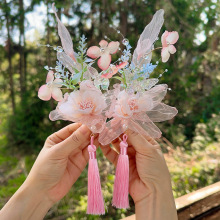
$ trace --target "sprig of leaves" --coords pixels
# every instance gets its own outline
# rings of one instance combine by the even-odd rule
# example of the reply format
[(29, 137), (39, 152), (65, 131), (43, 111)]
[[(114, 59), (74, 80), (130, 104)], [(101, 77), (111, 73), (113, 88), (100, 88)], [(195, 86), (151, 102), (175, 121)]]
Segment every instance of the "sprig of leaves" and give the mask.
[(78, 62), (82, 64), (83, 64), (84, 61), (86, 56), (87, 46), (86, 48), (87, 44), (86, 41), (87, 37), (86, 39), (85, 35), (82, 35), (80, 38), (78, 49), (79, 50), (78, 55), (79, 55), (77, 59)]

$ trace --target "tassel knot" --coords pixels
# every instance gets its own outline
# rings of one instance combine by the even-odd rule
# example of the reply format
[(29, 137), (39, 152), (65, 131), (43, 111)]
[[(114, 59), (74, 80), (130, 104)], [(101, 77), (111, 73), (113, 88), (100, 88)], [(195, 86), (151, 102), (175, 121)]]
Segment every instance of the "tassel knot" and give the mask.
[(115, 178), (113, 195), (112, 204), (114, 206), (117, 208), (122, 208), (124, 209), (129, 208), (129, 200), (128, 196), (129, 186), (129, 161), (127, 153), (128, 144), (127, 143), (127, 136), (125, 133), (123, 136), (123, 141), (121, 141), (120, 146), (120, 153), (117, 164)]
[(89, 159), (96, 159), (96, 147), (97, 146), (93, 145), (94, 140), (94, 136), (92, 136), (91, 139), (91, 143), (88, 147), (89, 157)]
[(96, 157), (96, 146), (93, 144), (94, 140), (94, 136), (92, 136), (91, 139), (91, 143), (88, 147), (89, 157), (88, 178), (88, 199), (87, 214), (99, 215), (104, 214), (105, 214), (105, 210), (103, 197), (101, 187), (100, 178), (97, 160)]
[(127, 155), (127, 149), (128, 145), (126, 141), (127, 141), (127, 136), (125, 133), (123, 136), (123, 141), (120, 142), (120, 154), (123, 155)]

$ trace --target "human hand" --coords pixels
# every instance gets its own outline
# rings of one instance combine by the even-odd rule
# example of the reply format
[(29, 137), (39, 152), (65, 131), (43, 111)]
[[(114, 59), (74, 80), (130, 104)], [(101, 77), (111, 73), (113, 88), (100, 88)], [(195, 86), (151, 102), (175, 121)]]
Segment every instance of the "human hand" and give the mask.
[(58, 201), (65, 196), (72, 186), (76, 181), (87, 164), (89, 159), (89, 155), (86, 147), (89, 145), (90, 137), (91, 133), (87, 126), (76, 123), (65, 127), (57, 132), (48, 137), (44, 145), (44, 146), (34, 164), (24, 184), (32, 185), (34, 184), (39, 190), (43, 190), (46, 196), (54, 203)]
[[(136, 213), (136, 219), (139, 220), (145, 219), (146, 220), (176, 220), (177, 218), (176, 210), (172, 192), (171, 181), (169, 172), (166, 163), (159, 145), (155, 140), (150, 137), (144, 137), (141, 135), (130, 130), (127, 131), (128, 138), (127, 142), (128, 142), (129, 170), (129, 192), (134, 201), (135, 205)], [(120, 140), (116, 139), (112, 144), (118, 152), (111, 148), (110, 145), (104, 146), (100, 146), (105, 156), (116, 166), (120, 150)]]
[[(48, 137), (27, 178), (23, 184), (3, 208), (0, 212), (0, 219), (9, 220), (13, 219), (15, 220), (20, 219), (24, 220), (33, 219), (35, 220), (42, 219), (53, 204), (65, 196), (72, 186), (76, 181), (85, 167), (89, 159), (89, 155), (87, 149), (89, 143), (91, 131), (86, 126), (76, 123), (68, 126), (55, 133)], [(96, 139), (94, 144), (98, 145)]]

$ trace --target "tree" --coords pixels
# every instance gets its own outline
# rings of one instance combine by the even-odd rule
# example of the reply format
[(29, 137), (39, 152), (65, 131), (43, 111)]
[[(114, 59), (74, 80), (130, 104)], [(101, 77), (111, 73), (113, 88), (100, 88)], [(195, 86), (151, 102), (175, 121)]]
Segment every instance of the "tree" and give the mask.
[(19, 66), (20, 80), (20, 84), (21, 100), (25, 99), (24, 98), (25, 93), (26, 89), (26, 75), (25, 52), (25, 28), (24, 24), (25, 20), (25, 15), (24, 4), (23, 0), (19, 0), (19, 23), (18, 21), (19, 27), (19, 53), (20, 59)]
[(13, 75), (12, 66), (12, 47), (11, 32), (10, 30), (12, 27), (10, 16), (10, 7), (6, 0), (4, 0), (4, 7), (3, 7), (5, 14), (6, 21), (7, 37), (7, 43), (6, 47), (8, 63), (9, 80), (10, 90), (11, 101), (13, 113), (15, 113), (15, 109), (16, 107), (15, 102), (14, 85)]

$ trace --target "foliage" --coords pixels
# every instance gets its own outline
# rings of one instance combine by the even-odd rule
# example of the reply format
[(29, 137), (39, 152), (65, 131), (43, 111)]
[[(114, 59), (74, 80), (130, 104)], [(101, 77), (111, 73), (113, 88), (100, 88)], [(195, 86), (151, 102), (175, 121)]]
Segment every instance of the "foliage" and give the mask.
[(185, 152), (179, 148), (174, 151), (176, 152), (171, 153), (170, 156), (171, 157), (168, 161), (172, 179), (173, 190), (175, 198), (177, 198), (181, 196), (194, 191), (198, 189), (209, 185), (220, 180), (219, 175), (220, 169), (220, 165), (217, 158), (219, 158), (220, 154), (219, 147), (220, 145), (217, 143), (212, 143), (205, 148), (203, 144), (203, 151), (197, 151), (197, 150), (189, 152)]
[(0, 194), (1, 197), (8, 197), (14, 194), (20, 186), (24, 181), (26, 178), (27, 177), (23, 174), (22, 174), (17, 177), (13, 179), (10, 179), (7, 184), (6, 186), (1, 187)]
[[(75, 49), (79, 43), (80, 36), (84, 33), (86, 38), (90, 40), (87, 46), (96, 45), (106, 35), (112, 40), (120, 39), (120, 33), (115, 32), (109, 25), (110, 24), (119, 29), (122, 34), (127, 37), (132, 48), (121, 48), (124, 53), (124, 59), (132, 53), (140, 33), (157, 9), (164, 8), (165, 12), (165, 24), (161, 33), (165, 30), (177, 30), (180, 35), (177, 51), (168, 64), (158, 65), (154, 71), (157, 78), (162, 73), (164, 69), (168, 69), (161, 78), (162, 83), (167, 83), (172, 89), (166, 97), (167, 104), (178, 107), (179, 113), (175, 119), (159, 125), (167, 142), (161, 146), (166, 146), (165, 155), (172, 177), (172, 183), (175, 197), (177, 197), (218, 181), (220, 175), (218, 159), (220, 155), (219, 149), (220, 133), (220, 66), (219, 62), (220, 54), (220, 32), (219, 25), (220, 6), (218, 1), (208, 0), (139, 1), (124, 0), (108, 1), (92, 0), (76, 1), (55, 1), (59, 16), (61, 11), (69, 22), (74, 17), (74, 24), (67, 25), (72, 37)], [(0, 6), (0, 61), (0, 168), (0, 180), (1, 184), (0, 195), (1, 207), (23, 182), (47, 136), (65, 125), (63, 122), (50, 122), (47, 115), (55, 106), (54, 102), (45, 103), (37, 98), (37, 89), (46, 82), (38, 79), (45, 79), (46, 72), (42, 67), (56, 62), (56, 52), (48, 47), (38, 47), (25, 36), (23, 44), (23, 14), (25, 18), (24, 33), (33, 25), (27, 22), (28, 13), (35, 12), (37, 6), (42, 5), (47, 8), (45, 16), (45, 31), (41, 34), (37, 33), (34, 37), (42, 44), (59, 45), (55, 23), (54, 15), (49, 13), (52, 1), (24, 1), (1, 1)], [(52, 208), (46, 219), (56, 218), (58, 216), (63, 219), (96, 219), (100, 217), (85, 217), (86, 201), (86, 169), (77, 182), (66, 197)], [(109, 211), (102, 219), (119, 219), (130, 214), (134, 211), (134, 207), (127, 211), (114, 209), (110, 205), (112, 190), (114, 169), (103, 157), (99, 162), (101, 169), (102, 187)], [(13, 112), (12, 96), (11, 89), (14, 93), (15, 108)], [(160, 55), (156, 53), (152, 60), (159, 60)], [(12, 80), (10, 76), (10, 61), (11, 65)], [(7, 20), (9, 27), (9, 36), (7, 30)], [(153, 67), (146, 66), (146, 71)], [(20, 10), (23, 2), (24, 10)], [(170, 146), (167, 151), (167, 144)]]
[(219, 161), (220, 153), (220, 115), (213, 115), (211, 119), (206, 123), (201, 123), (197, 124), (195, 131), (195, 135), (189, 151), (185, 151), (184, 148), (179, 147), (168, 156), (172, 158), (169, 165), (172, 178), (174, 194), (175, 198), (193, 191), (197, 189), (211, 184), (215, 182), (220, 181), (220, 165)]

